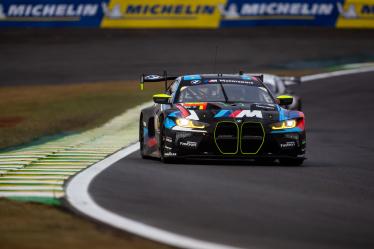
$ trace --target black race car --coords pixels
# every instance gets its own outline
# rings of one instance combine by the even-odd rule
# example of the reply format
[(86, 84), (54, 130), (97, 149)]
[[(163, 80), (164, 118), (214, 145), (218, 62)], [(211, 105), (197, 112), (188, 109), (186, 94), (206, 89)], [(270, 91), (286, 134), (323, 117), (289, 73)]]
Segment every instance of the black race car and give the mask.
[[(262, 75), (232, 74), (214, 74), (188, 75), (177, 77), (163, 75), (142, 75), (141, 80), (141, 87), (144, 88), (144, 82), (156, 82), (165, 81), (166, 93), (153, 95), (154, 106), (143, 109), (140, 116), (139, 131), (140, 153), (143, 158), (158, 157), (164, 162), (174, 162), (184, 158), (202, 159), (206, 158), (219, 159), (230, 159), (279, 160), (281, 164), (294, 165), (301, 165), (305, 158), (306, 139), (304, 114), (300, 111), (286, 110), (281, 106), (289, 106), (294, 99), (290, 96), (279, 96), (275, 98), (262, 80)], [(168, 86), (170, 80), (174, 81)]]

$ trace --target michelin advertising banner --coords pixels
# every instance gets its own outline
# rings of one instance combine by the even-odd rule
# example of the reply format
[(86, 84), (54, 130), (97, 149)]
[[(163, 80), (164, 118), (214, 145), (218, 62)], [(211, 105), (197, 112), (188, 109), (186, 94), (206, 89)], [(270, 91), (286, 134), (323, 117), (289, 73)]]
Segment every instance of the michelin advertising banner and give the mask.
[(336, 23), (336, 28), (374, 28), (374, 0), (345, 0), (344, 3), (338, 2), (337, 7), (339, 12), (339, 16)]
[(305, 1), (295, 0), (262, 1), (256, 0), (251, 1), (245, 0), (228, 0), (228, 1), (225, 7), (222, 11), (222, 16), (221, 27), (232, 27), (255, 26), (293, 26), (297, 25), (308, 26), (328, 26), (333, 27), (339, 14), (336, 5), (338, 1), (326, 0)]
[(319, 26), (345, 28), (374, 28), (374, 0), (269, 0), (99, 0), (0, 0), (0, 27), (20, 27), (24, 26), (35, 27), (70, 27), (74, 26), (81, 27), (124, 28), (221, 28), (263, 26)]
[(272, 0), (228, 0), (221, 12), (221, 22), (220, 27), (235, 27), (258, 26), (322, 26), (344, 28), (374, 28), (374, 0), (315, 0), (311, 1), (289, 0), (280, 0), (276, 1)]
[(99, 27), (103, 17), (102, 4), (106, 4), (106, 1), (88, 0), (7, 0), (0, 0), (0, 27), (67, 27), (71, 26), (90, 27)]
[(221, 15), (219, 7), (225, 5), (225, 0), (111, 0), (108, 7), (104, 11), (105, 15), (102, 22), (102, 27), (135, 28), (167, 28), (171, 27), (176, 28), (217, 28), (219, 27)]

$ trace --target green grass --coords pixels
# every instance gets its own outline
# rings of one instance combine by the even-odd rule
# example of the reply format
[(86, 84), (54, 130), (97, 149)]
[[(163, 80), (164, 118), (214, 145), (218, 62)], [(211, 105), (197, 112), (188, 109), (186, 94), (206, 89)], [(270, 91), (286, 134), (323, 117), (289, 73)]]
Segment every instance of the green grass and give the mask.
[(115, 231), (85, 220), (59, 208), (33, 203), (16, 202), (4, 199), (0, 199), (0, 227), (1, 249), (63, 249), (67, 248), (72, 249), (80, 249), (84, 248), (97, 249), (101, 248), (110, 249), (126, 248), (139, 249), (144, 249), (148, 248), (157, 249), (162, 249), (171, 248), (129, 234), (124, 232)]
[(27, 143), (37, 138), (45, 136), (54, 135), (66, 132), (78, 132), (99, 126), (119, 114), (132, 107), (147, 101), (151, 100), (153, 93), (162, 92), (162, 84), (147, 85), (145, 91), (140, 91), (137, 82), (109, 82), (85, 84), (51, 85), (0, 87), (0, 149), (22, 144)]

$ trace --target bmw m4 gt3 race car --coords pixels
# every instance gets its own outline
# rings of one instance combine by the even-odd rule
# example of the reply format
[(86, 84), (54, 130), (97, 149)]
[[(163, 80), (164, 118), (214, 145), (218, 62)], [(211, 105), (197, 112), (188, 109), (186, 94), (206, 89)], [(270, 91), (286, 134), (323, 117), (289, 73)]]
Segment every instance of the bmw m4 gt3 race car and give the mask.
[[(290, 165), (301, 165), (305, 158), (306, 139), (304, 114), (300, 111), (286, 110), (281, 106), (289, 106), (293, 100), (291, 96), (278, 96), (276, 99), (262, 81), (262, 75), (257, 76), (234, 74), (216, 74), (188, 75), (177, 77), (172, 77), (165, 75), (142, 75), (141, 80), (141, 88), (144, 88), (144, 82), (156, 82), (165, 81), (166, 93), (153, 95), (154, 105), (141, 111), (139, 129), (140, 152), (143, 158), (158, 157), (164, 162), (175, 162), (179, 159), (186, 158), (202, 159), (206, 158), (215, 159), (232, 159), (279, 160), (281, 164)], [(168, 86), (170, 80), (174, 81)]]

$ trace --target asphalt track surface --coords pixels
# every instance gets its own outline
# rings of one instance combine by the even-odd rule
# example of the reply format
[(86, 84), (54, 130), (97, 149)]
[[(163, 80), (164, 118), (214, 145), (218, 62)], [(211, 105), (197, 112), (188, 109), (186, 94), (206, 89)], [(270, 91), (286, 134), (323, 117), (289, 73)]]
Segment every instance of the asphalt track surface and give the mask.
[(178, 165), (166, 165), (156, 160), (142, 160), (137, 152), (121, 160), (96, 177), (90, 186), (89, 192), (99, 205), (113, 212), (153, 226), (203, 240), (247, 248), (374, 248), (374, 156), (373, 114), (374, 72), (307, 82), (297, 91), (303, 96), (307, 123), (307, 139), (308, 159), (302, 167), (284, 167), (276, 165), (253, 165), (230, 163), (203, 163), (194, 162)]
[[(90, 187), (90, 193), (99, 204), (112, 211), (151, 225), (204, 240), (244, 247), (277, 248), (374, 248), (374, 195), (373, 132), (373, 72), (310, 82), (296, 90), (303, 96), (308, 130), (308, 159), (303, 167), (291, 167), (224, 164), (210, 164), (164, 165), (157, 161), (141, 160), (137, 153), (125, 158), (98, 176)], [(0, 85), (55, 84), (135, 79), (142, 73), (152, 73), (167, 69), (172, 73), (214, 72), (213, 60), (216, 46), (220, 47), (215, 71), (227, 73), (240, 70), (259, 71), (270, 68), (289, 69), (328, 66), (335, 63), (347, 63), (371, 59), (374, 55), (374, 32), (370, 30), (340, 30), (309, 28), (255, 28), (249, 29), (194, 31), (190, 30), (142, 31), (79, 29), (3, 29), (0, 33)]]

